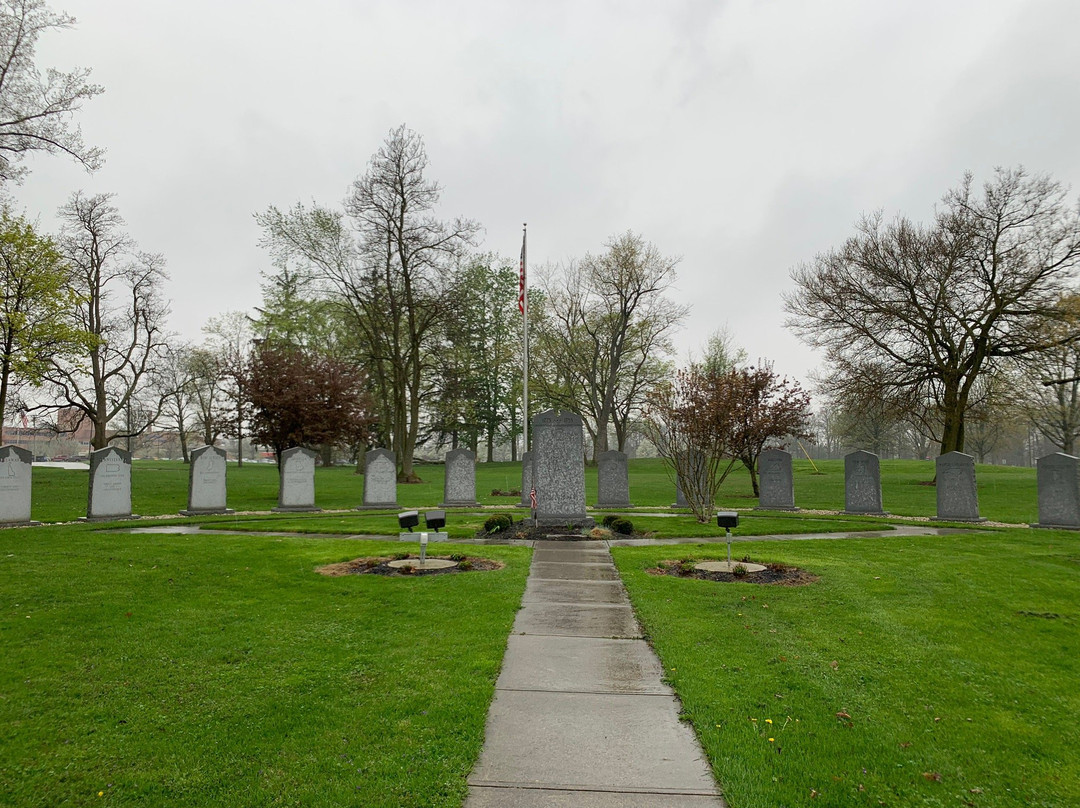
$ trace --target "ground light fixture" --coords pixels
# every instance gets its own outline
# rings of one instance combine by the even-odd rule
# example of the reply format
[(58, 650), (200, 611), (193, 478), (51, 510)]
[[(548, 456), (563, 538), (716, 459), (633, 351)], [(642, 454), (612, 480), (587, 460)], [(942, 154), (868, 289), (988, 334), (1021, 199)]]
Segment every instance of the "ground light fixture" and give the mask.
[(425, 523), (429, 531), (438, 532), (446, 525), (446, 514), (445, 510), (432, 510), (424, 513)]
[(419, 523), (419, 515), (418, 511), (406, 511), (399, 513), (398, 518), (400, 528), (409, 532), (413, 532), (413, 528), (417, 527)]
[(717, 523), (718, 527), (724, 528), (726, 532), (728, 555), (728, 564), (731, 565), (731, 545), (732, 539), (731, 534), (731, 530), (739, 525), (739, 516), (737, 512), (729, 511), (718, 511), (716, 515)]

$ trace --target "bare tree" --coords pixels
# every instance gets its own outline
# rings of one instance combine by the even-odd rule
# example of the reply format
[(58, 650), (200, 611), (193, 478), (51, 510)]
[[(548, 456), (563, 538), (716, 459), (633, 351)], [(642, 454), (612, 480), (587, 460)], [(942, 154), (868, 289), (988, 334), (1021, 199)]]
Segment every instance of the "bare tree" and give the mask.
[(146, 416), (135, 421), (125, 416), (122, 429), (110, 434), (110, 421), (118, 415), (135, 412), (128, 403), (145, 384), (167, 341), (163, 328), (169, 309), (160, 292), (166, 275), (162, 256), (138, 251), (131, 237), (123, 230), (124, 223), (110, 195), (86, 196), (77, 191), (58, 213), (64, 223), (59, 244), (74, 272), (79, 299), (71, 311), (74, 327), (87, 333), (94, 339), (85, 358), (74, 362), (57, 356), (45, 378), (57, 404), (81, 411), (93, 425), (92, 448), (103, 449), (111, 438), (142, 433), (155, 419), (162, 402), (137, 408)]
[(35, 50), (39, 36), (48, 30), (69, 28), (76, 21), (68, 15), (55, 13), (41, 0), (1, 0), (0, 5), (0, 182), (20, 179), (27, 170), (18, 164), (28, 152), (37, 151), (68, 154), (91, 171), (102, 163), (103, 150), (83, 144), (80, 128), (72, 123), (72, 118), (86, 100), (102, 92), (103, 88), (89, 82), (90, 69), (77, 69), (67, 73), (48, 68), (43, 78), (35, 63)]
[[(243, 466), (243, 442), (250, 415), (247, 386), (248, 375), (247, 371), (253, 343), (251, 320), (243, 312), (228, 312), (221, 315), (210, 318), (203, 328), (203, 332), (209, 337), (206, 346), (214, 359), (213, 369), (219, 381), (222, 397), (227, 403), (222, 408), (222, 419), (218, 422), (222, 433), (237, 439), (237, 464)], [(205, 402), (207, 408), (213, 408), (212, 399)]]
[(625, 446), (626, 426), (632, 414), (643, 407), (645, 396), (671, 369), (664, 359), (672, 353), (671, 335), (687, 311), (662, 295), (674, 280), (678, 258), (664, 257), (655, 246), (632, 232), (610, 238), (602, 255), (589, 255), (547, 275), (544, 288), (546, 303), (541, 309), (536, 338), (537, 364), (548, 372), (538, 375), (539, 394), (544, 400), (582, 414), (593, 440), (594, 454), (607, 450), (609, 427), (614, 424), (620, 450)]
[(281, 258), (304, 260), (321, 279), (348, 315), (349, 324), (356, 329), (368, 377), (377, 392), (380, 428), (398, 458), (400, 482), (418, 482), (412, 463), (420, 428), (421, 402), (435, 365), (431, 349), (437, 337), (437, 325), (455, 261), (473, 242), (480, 226), (462, 217), (446, 223), (432, 215), (441, 193), (440, 185), (424, 176), (429, 162), (421, 136), (403, 125), (391, 131), (383, 145), (370, 161), (366, 173), (354, 182), (344, 208), (353, 225), (350, 229), (342, 213), (317, 206), (309, 209), (299, 205), (285, 213), (273, 207), (255, 217), (264, 230), (264, 244)]
[[(1022, 376), (1027, 394), (1024, 408), (1030, 423), (1064, 453), (1073, 454), (1080, 436), (1080, 343), (1065, 343), (1032, 355), (1024, 367)], [(1057, 341), (1052, 338), (1080, 331), (1080, 295), (1070, 294), (1063, 298), (1062, 305), (1069, 314), (1062, 322), (1047, 324), (1052, 342)]]
[[(1065, 204), (1065, 190), (1045, 176), (1032, 176), (1021, 169), (999, 169), (979, 194), (969, 173), (957, 188), (947, 193), (932, 225), (919, 226), (902, 217), (887, 225), (879, 214), (862, 220), (855, 235), (840, 248), (821, 255), (792, 272), (799, 289), (785, 296), (790, 328), (812, 346), (824, 348), (837, 376), (853, 378), (870, 366), (881, 369), (883, 396), (897, 392), (911, 401), (932, 401), (940, 423), (939, 442), (943, 453), (964, 448), (964, 424), (972, 389), (981, 374), (1001, 363), (1047, 348), (1045, 322), (1063, 317), (1059, 302), (1080, 258), (1080, 211)], [(1068, 341), (1080, 338), (1075, 333), (1061, 339)]]
[(187, 369), (190, 379), (190, 397), (193, 414), (193, 425), (198, 428), (200, 437), (204, 445), (214, 445), (221, 431), (226, 415), (226, 406), (224, 398), (227, 379), (219, 358), (210, 347), (197, 346), (187, 355)]
[(183, 462), (189, 462), (188, 440), (189, 420), (192, 416), (195, 380), (193, 374), (193, 367), (190, 361), (192, 346), (185, 342), (166, 344), (152, 374), (152, 384), (163, 401), (158, 426), (177, 431)]

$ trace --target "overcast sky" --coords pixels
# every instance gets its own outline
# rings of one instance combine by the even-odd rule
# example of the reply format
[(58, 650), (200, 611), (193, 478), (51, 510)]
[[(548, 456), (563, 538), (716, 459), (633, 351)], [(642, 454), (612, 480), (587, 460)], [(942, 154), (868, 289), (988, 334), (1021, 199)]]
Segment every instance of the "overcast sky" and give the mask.
[(632, 229), (681, 261), (675, 297), (693, 307), (677, 342), (682, 357), (725, 323), (752, 358), (771, 357), (778, 370), (804, 379), (820, 360), (784, 328), (781, 298), (792, 267), (845, 240), (860, 214), (877, 209), (924, 219), (967, 169), (987, 179), (995, 166), (1024, 164), (1080, 191), (1080, 59), (1077, 55), (1080, 5), (1076, 0), (815, 0), (492, 2), (213, 0), (54, 0), (51, 5), (78, 18), (72, 30), (48, 33), (39, 45), (39, 66), (89, 67), (106, 92), (87, 104), (80, 117), (86, 141), (107, 148), (106, 165), (91, 177), (65, 157), (33, 156), (30, 176), (13, 194), (28, 213), (52, 228), (55, 209), (75, 190), (111, 192), (140, 248), (167, 256), (173, 306), (170, 327), (196, 341), (208, 316), (260, 304), (259, 272), (270, 270), (252, 214), (299, 201), (337, 205), (392, 127), (405, 123), (425, 138), (432, 176), (444, 186), (440, 215), (476, 218), (485, 228), (483, 248), (517, 259), (523, 222), (528, 222), (530, 265), (601, 251), (608, 237)]

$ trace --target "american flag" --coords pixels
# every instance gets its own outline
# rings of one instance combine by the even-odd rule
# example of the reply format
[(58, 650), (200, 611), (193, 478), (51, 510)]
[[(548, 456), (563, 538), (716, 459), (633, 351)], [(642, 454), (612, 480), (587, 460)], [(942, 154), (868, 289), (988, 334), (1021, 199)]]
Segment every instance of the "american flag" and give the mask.
[(526, 279), (526, 246), (525, 235), (523, 235), (523, 241), (520, 258), (519, 269), (519, 290), (518, 305), (519, 311), (523, 316), (525, 311)]
[(530, 506), (532, 510), (536, 510), (537, 506), (537, 495), (535, 487), (533, 487), (530, 492)]

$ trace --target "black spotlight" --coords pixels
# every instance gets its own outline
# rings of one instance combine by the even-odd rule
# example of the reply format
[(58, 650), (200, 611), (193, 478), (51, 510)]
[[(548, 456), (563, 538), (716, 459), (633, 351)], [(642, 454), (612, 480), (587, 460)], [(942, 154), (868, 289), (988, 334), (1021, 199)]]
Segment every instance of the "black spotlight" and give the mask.
[(438, 532), (446, 525), (446, 514), (444, 510), (431, 510), (424, 513), (426, 525), (429, 531)]
[(398, 516), (399, 525), (402, 530), (408, 530), (410, 533), (419, 523), (419, 516), (418, 511), (406, 511), (400, 513)]
[(717, 523), (718, 527), (730, 530), (738, 526), (739, 522), (739, 514), (736, 512), (725, 512), (721, 511), (716, 513)]

